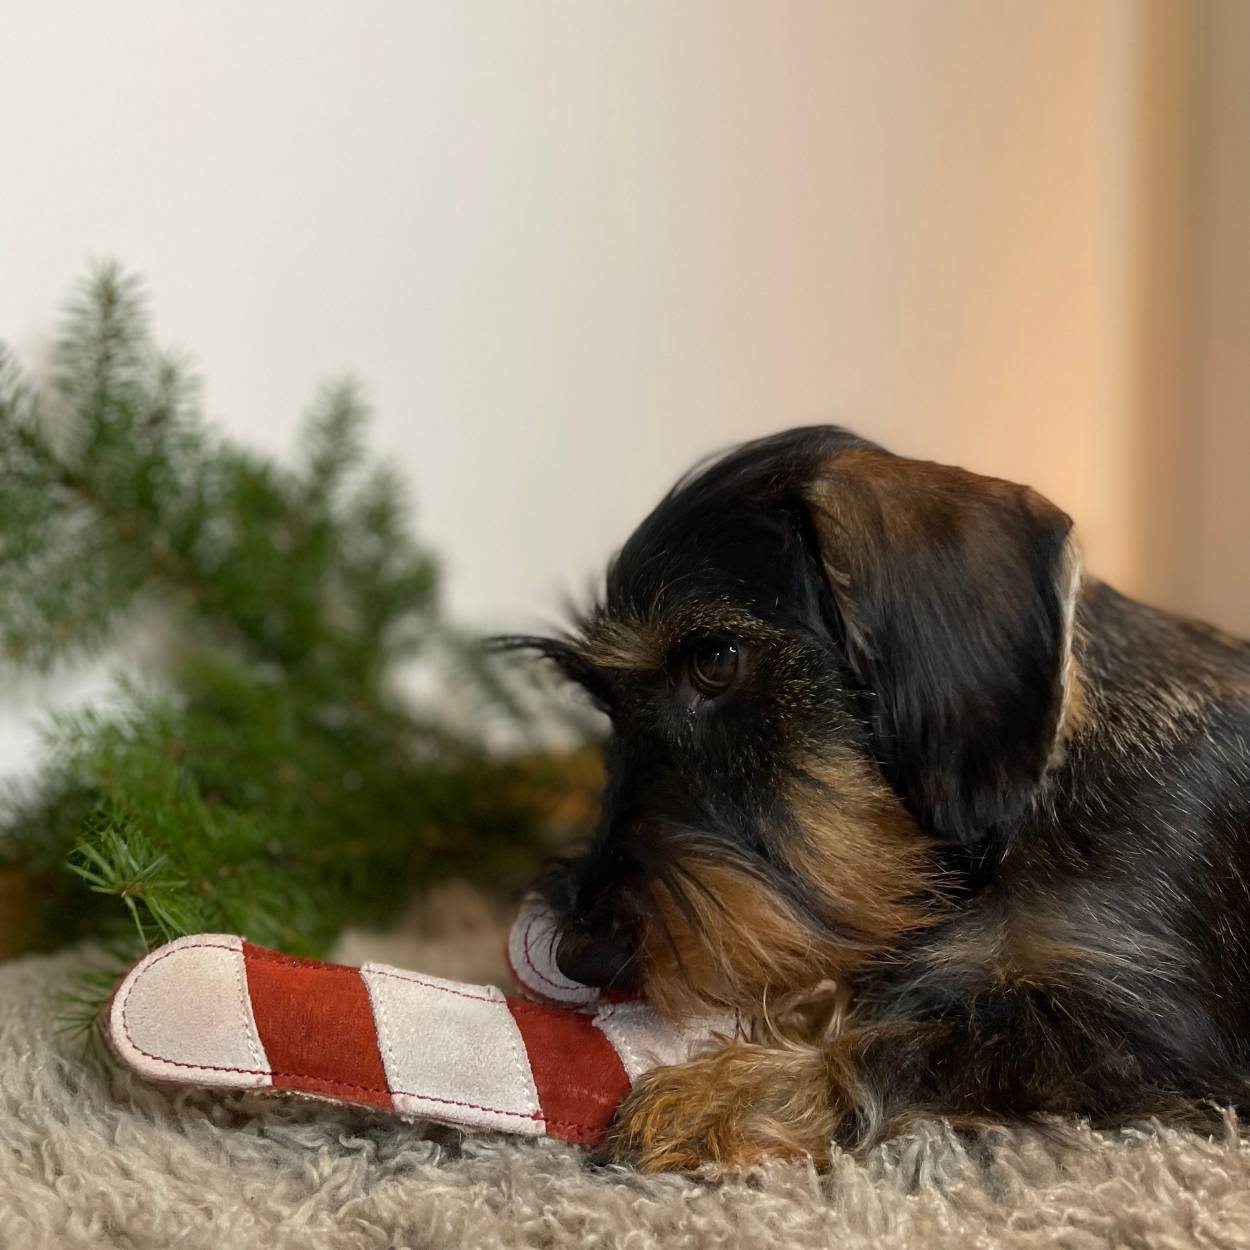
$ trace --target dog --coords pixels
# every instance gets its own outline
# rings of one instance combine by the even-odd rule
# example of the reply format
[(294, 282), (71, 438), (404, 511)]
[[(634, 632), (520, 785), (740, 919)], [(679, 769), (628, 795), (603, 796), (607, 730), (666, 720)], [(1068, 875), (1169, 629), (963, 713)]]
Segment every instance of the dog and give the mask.
[(1250, 1106), (1250, 644), (1136, 602), (1083, 572), (1070, 517), (1031, 489), (951, 467), (903, 458), (835, 426), (800, 428), (742, 445), (681, 479), (610, 562), (602, 598), (562, 637), (503, 640), (539, 652), (609, 717), (602, 819), (586, 850), (550, 872), (539, 887), (561, 918), (558, 963), (575, 980), (639, 993), (675, 1017), (731, 1009), (756, 1022), (750, 1036), (642, 1078), (619, 1112), (609, 1141), (613, 1156), (649, 1170), (732, 1169), (775, 1155), (827, 1162), (833, 1147), (863, 1151), (920, 1117), (943, 1117), (961, 1129), (1072, 1116), (1101, 1127), (1152, 1117), (1202, 1125), (1222, 1106)]

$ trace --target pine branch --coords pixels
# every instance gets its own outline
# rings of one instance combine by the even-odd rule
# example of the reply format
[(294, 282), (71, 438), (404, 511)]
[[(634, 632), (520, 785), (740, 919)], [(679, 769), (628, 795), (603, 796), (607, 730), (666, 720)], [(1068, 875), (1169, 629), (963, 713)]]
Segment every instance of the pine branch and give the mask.
[(55, 941), (93, 935), (140, 947), (200, 929), (226, 930), (301, 953), (320, 954), (345, 924), (381, 920), (416, 886), (454, 872), (515, 889), (572, 830), (559, 809), (561, 785), (522, 762), (492, 759), (479, 732), (400, 701), (393, 682), (398, 666), (416, 656), (456, 663), (459, 702), (522, 723), (536, 702), (505, 673), (492, 669), (439, 613), (437, 563), (411, 532), (404, 484), (365, 453), (367, 411), (354, 382), (324, 387), (310, 414), (294, 470), (233, 444), (204, 426), (189, 368), (154, 349), (138, 284), (108, 266), (94, 274), (69, 312), (49, 387), (35, 389), (0, 351), (0, 652), (15, 670), (41, 669), (68, 657), (104, 650), (143, 620), (158, 620), (174, 645), (151, 655), (145, 682), (119, 685), (112, 712), (89, 710), (58, 718), (51, 728), (52, 762), (38, 783), (13, 799), (0, 823), (0, 858), (57, 875), (44, 930)]

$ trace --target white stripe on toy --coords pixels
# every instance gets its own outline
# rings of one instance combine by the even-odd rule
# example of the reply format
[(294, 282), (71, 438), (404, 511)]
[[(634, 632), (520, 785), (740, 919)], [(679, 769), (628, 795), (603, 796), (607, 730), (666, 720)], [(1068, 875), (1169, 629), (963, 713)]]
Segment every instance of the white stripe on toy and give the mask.
[(540, 1103), (522, 1034), (501, 991), (494, 987), (478, 987), (399, 971), (383, 965), (367, 964), (360, 970), (372, 1002), (379, 1047), (395, 1111), (415, 1118), (448, 1119), (467, 1127), (536, 1135), (544, 1130)]
[(734, 1018), (729, 1017), (713, 1020), (701, 1019), (684, 1026), (659, 1016), (650, 1006), (641, 1002), (622, 1002), (603, 1006), (594, 1014), (594, 1024), (606, 1037), (620, 1058), (631, 1085), (646, 1072), (655, 1067), (680, 1063), (707, 1038), (709, 1031), (722, 1033), (731, 1038), (737, 1035)]
[(269, 1065), (256, 1028), (246, 982), (242, 939), (234, 935), (208, 934), (180, 938), (150, 954), (127, 977), (111, 999), (107, 1032), (115, 1047), (138, 1073), (153, 1079), (238, 1088), (269, 1086), (271, 1082)]

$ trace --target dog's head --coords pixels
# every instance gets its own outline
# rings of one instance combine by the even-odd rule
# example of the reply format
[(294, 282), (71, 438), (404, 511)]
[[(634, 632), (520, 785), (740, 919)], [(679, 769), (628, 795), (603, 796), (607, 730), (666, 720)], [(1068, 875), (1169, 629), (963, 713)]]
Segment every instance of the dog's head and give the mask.
[(708, 1005), (756, 1008), (769, 997), (844, 974), (932, 920), (937, 882), (935, 849), (944, 842), (990, 849), (1000, 844), (1032, 799), (1054, 752), (1071, 685), (1071, 635), (1077, 571), (1067, 516), (1026, 488), (947, 467), (902, 459), (835, 427), (798, 429), (745, 445), (683, 478), (636, 531), (609, 567), (603, 598), (566, 638), (511, 640), (538, 649), (588, 692), (611, 720), (602, 822), (588, 850), (549, 878), (544, 889), (564, 921), (558, 960), (570, 976), (593, 984), (637, 984), (660, 1006), (678, 1013)]

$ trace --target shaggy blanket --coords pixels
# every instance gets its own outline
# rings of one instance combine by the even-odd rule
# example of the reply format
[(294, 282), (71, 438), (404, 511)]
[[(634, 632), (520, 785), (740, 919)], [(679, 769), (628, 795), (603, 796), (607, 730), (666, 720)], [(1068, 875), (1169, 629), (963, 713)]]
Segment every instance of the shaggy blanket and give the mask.
[[(721, 1183), (589, 1167), (579, 1150), (547, 1141), (517, 1143), (496, 1137), (434, 1138), (377, 1115), (247, 1095), (174, 1094), (147, 1086), (84, 1056), (81, 1043), (57, 1031), (56, 991), (83, 957), (72, 953), (0, 965), (0, 1246), (8, 1250), (55, 1248), (334, 1250), (445, 1247), (785, 1247), (1072, 1247), (1250, 1247), (1250, 1149), (1233, 1127), (1218, 1141), (1171, 1129), (1106, 1135), (1077, 1131), (1067, 1143), (1033, 1132), (1003, 1132), (969, 1145), (934, 1123), (880, 1148), (862, 1163), (842, 1156), (825, 1175), (795, 1164), (773, 1164)], [(337, 954), (349, 961), (377, 958), (464, 979), (490, 979), (501, 942), (493, 918), (437, 938), (419, 931), (381, 939), (349, 938)]]

